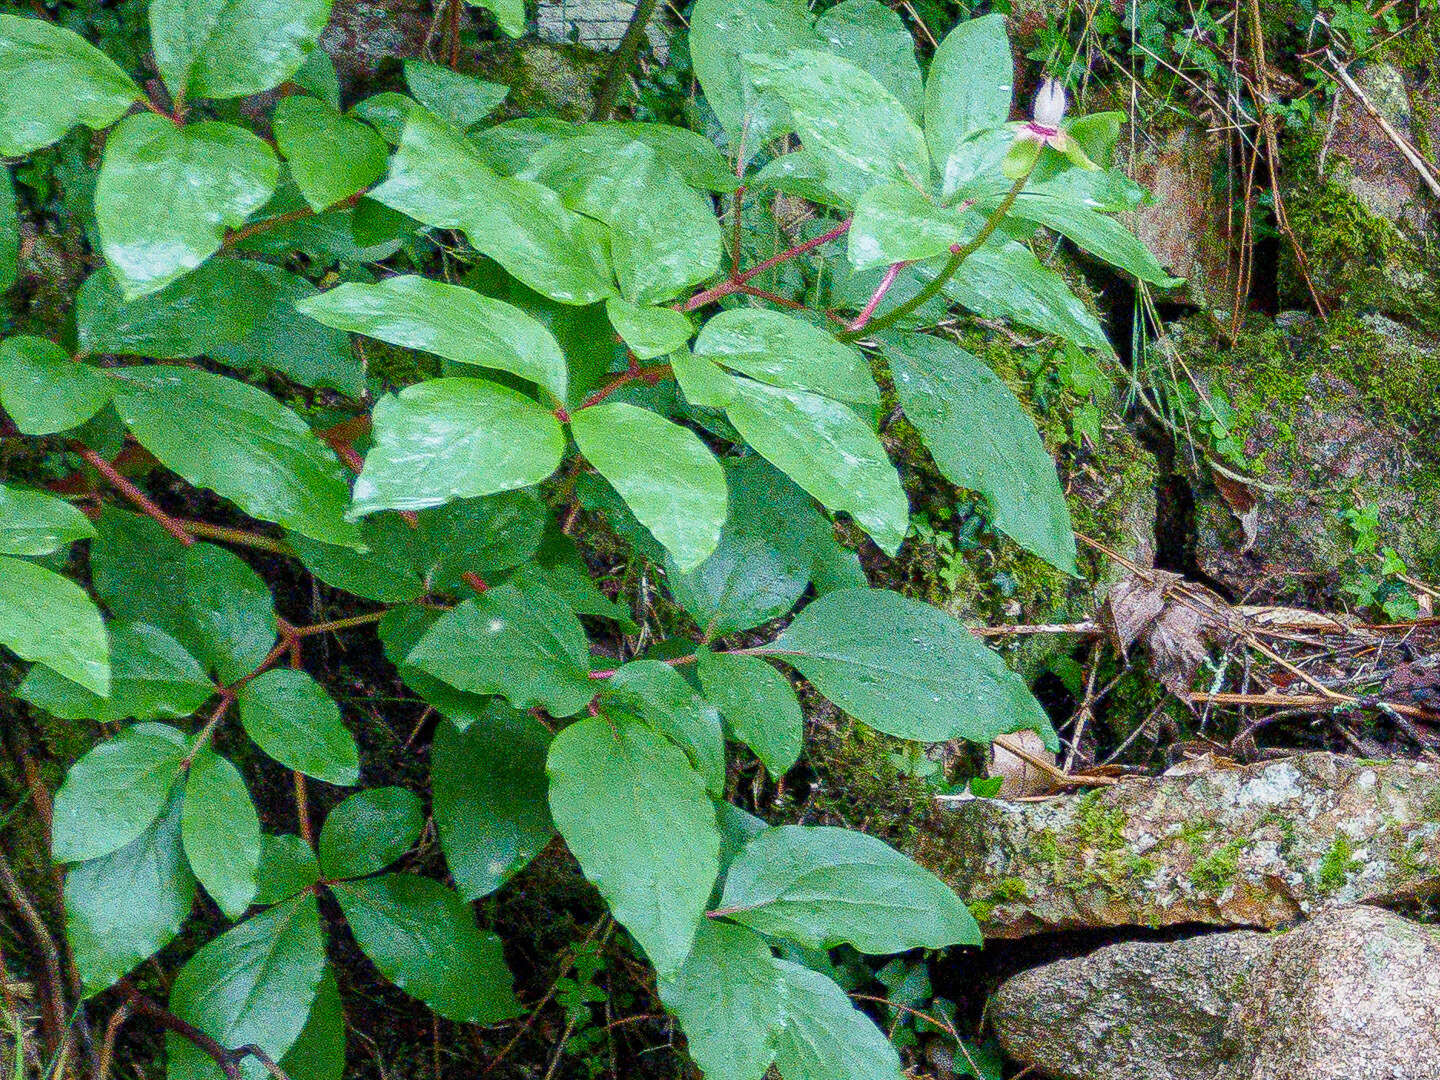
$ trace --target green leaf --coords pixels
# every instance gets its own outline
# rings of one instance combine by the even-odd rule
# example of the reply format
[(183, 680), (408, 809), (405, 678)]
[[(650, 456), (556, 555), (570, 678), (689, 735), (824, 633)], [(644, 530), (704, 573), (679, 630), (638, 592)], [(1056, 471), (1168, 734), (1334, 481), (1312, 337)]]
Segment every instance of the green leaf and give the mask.
[(555, 833), (546, 798), (545, 760), (552, 736), (533, 716), (490, 702), (483, 715), (462, 733), (449, 719), (437, 725), (431, 749), (433, 814), (447, 865), (462, 897), (469, 902), (494, 892), (540, 853)]
[(677, 383), (686, 399), (691, 405), (710, 408), (724, 408), (735, 396), (736, 380), (713, 362), (705, 358), (696, 356), (688, 349), (680, 349), (671, 356), (671, 367)]
[(238, 920), (256, 897), (262, 842), (259, 818), (243, 779), (233, 763), (205, 748), (193, 760), (186, 783), (182, 820), (182, 838), (186, 856), (197, 879), (229, 919)]
[(384, 603), (402, 603), (419, 599), (429, 590), (418, 564), (418, 533), (396, 513), (381, 513), (367, 518), (360, 524), (360, 537), (367, 550), (363, 551), (322, 543), (297, 534), (287, 535), (287, 542), (310, 573), (330, 586), (358, 596)]
[(369, 336), (393, 344), (427, 351), (453, 361), (505, 371), (538, 384), (560, 401), (566, 400), (568, 365), (557, 341), (544, 325), (508, 303), (480, 295), (471, 289), (404, 274), (374, 285), (346, 283), (295, 305), (304, 314), (330, 327)]
[(68, 720), (91, 719), (103, 722), (115, 722), (126, 719), (172, 719), (190, 716), (215, 693), (215, 687), (202, 669), (198, 660), (167, 632), (145, 623), (112, 622), (108, 625), (112, 671), (110, 696), (104, 698), (42, 666), (32, 667), (16, 691), (17, 696), (56, 717)]
[(752, 839), (729, 869), (720, 906), (727, 916), (766, 935), (789, 939), (809, 948), (829, 949), (846, 942), (867, 955), (894, 953), (914, 948), (941, 948), (955, 944), (981, 945), (980, 930), (963, 903), (944, 882), (880, 840), (852, 830), (830, 827), (787, 826), (772, 828)]
[(886, 335), (882, 346), (893, 371), (896, 390), (907, 417), (916, 426), (942, 473), (955, 484), (984, 494), (995, 526), (1066, 574), (1076, 574), (1075, 543), (1069, 511), (1053, 460), (1049, 457), (1034, 425), (1011, 390), (989, 367), (951, 342), (931, 335)]
[(71, 359), (65, 351), (48, 340), (29, 336), (15, 336), (0, 342), (0, 403), (22, 434), (41, 435), (66, 431), (84, 423), (108, 403), (114, 393), (114, 383), (93, 367)]
[(580, 410), (571, 416), (571, 431), (581, 452), (603, 477), (615, 487), (640, 522), (656, 537), (683, 571), (695, 567), (714, 551), (727, 510), (727, 494), (723, 470), (714, 456), (696, 434), (646, 409), (625, 403), (607, 403)]
[(633, 304), (619, 297), (611, 297), (606, 300), (606, 311), (612, 326), (639, 360), (643, 361), (670, 354), (686, 345), (694, 331), (689, 318), (672, 308)]
[(962, 21), (943, 39), (932, 60), (925, 89), (925, 132), (934, 161), (945, 162), (962, 138), (977, 130), (1000, 127), (1008, 121), (1013, 92), (1014, 69), (1004, 16), (996, 14)]
[(374, 878), (335, 884), (333, 891), (361, 948), (387, 978), (445, 1018), (464, 1023), (491, 1024), (519, 1014), (498, 937), (477, 927), (470, 909), (457, 893), (430, 879), (408, 874), (392, 874)]
[(1013, 241), (988, 244), (967, 259), (966, 271), (947, 281), (944, 292), (946, 297), (984, 318), (1014, 321), (1089, 348), (1095, 348), (1113, 356), (1113, 350), (1096, 317), (1070, 289), (1060, 274), (1040, 262), (1026, 245)]
[(566, 209), (557, 194), (534, 182), (499, 176), (482, 161), (474, 147), (450, 126), (424, 109), (415, 109), (408, 118), (386, 182), (372, 193), (372, 198), (426, 224), (443, 228), (462, 228), (476, 249), (493, 259), (523, 283), (550, 298), (567, 304), (588, 304), (612, 294), (610, 273), (602, 242), (603, 227)]
[(815, 394), (771, 387), (760, 382), (740, 381), (725, 414), (753, 448), (829, 509), (849, 512), (887, 554), (895, 554), (908, 530), (909, 507), (896, 471), (872, 429), (843, 404)]
[(852, 227), (847, 237), (847, 253), (852, 266), (857, 270), (929, 258), (949, 253), (954, 246), (967, 244), (979, 233), (985, 222), (984, 217), (972, 211), (937, 206), (922, 192), (907, 184), (891, 183), (870, 188), (858, 201)]
[(788, 314), (765, 309), (743, 307), (723, 311), (705, 323), (694, 345), (695, 354), (774, 386), (817, 393), (843, 401), (878, 405), (880, 395), (868, 366), (858, 349), (837, 342), (833, 336), (808, 322)]
[(276, 268), (236, 258), (215, 258), (157, 292), (126, 300), (108, 267), (94, 272), (81, 287), (76, 311), (79, 346), (88, 353), (109, 353), (167, 359), (221, 354), (224, 348), (246, 337), (277, 303)]
[(469, 128), (479, 123), (503, 103), (509, 92), (508, 87), (451, 70), (441, 65), (417, 59), (406, 59), (403, 66), (406, 83), (415, 99), (436, 115), (462, 129)]
[(20, 559), (0, 556), (0, 643), (23, 659), (40, 663), (97, 694), (108, 695), (110, 682), (108, 646), (100, 613), (87, 594), (76, 584), (54, 572)]
[(358, 544), (358, 530), (342, 519), (349, 492), (346, 474), (332, 452), (311, 431), (305, 421), (263, 391), (233, 379), (181, 367), (163, 366), (123, 369), (123, 387), (115, 398), (117, 412), (139, 441), (165, 465), (198, 487), (206, 487), (235, 502), (246, 512), (326, 542), (349, 546)]
[(0, 292), (8, 291), (18, 279), (21, 247), (20, 225), (16, 193), (9, 168), (0, 168)]
[[(278, 1064), (290, 1080), (342, 1080), (344, 1075), (346, 1030), (342, 1002), (333, 967), (327, 964), (314, 1003), (301, 1033)], [(311, 57), (326, 55), (318, 50)]]
[(292, 834), (262, 836), (258, 891), (254, 902), (261, 905), (269, 905), (289, 899), (320, 881), (320, 871), (314, 850), (300, 837)]
[(726, 777), (724, 739), (718, 709), (697, 694), (685, 678), (669, 666), (657, 660), (638, 660), (624, 664), (605, 683), (600, 702), (601, 711), (608, 716), (622, 715), (637, 720), (666, 736), (685, 750), (695, 768), (705, 780), (711, 795), (723, 796)]
[(774, 1058), (784, 1014), (783, 985), (779, 969), (773, 964), (770, 948), (762, 938), (745, 928), (714, 920), (701, 920), (690, 956), (673, 975), (659, 979), (660, 1000), (679, 1020), (685, 1034), (689, 1056), (700, 1066), (707, 1080), (762, 1080)]
[(1169, 277), (1142, 241), (1115, 220), (1068, 199), (1050, 195), (1022, 193), (1011, 207), (1010, 216), (1042, 225), (1065, 236), (1087, 252), (1144, 281), (1162, 288), (1173, 288), (1183, 284), (1183, 279)]
[(524, 35), (526, 28), (526, 15), (523, 0), (466, 0), (466, 3), (489, 11), (494, 15), (501, 30), (507, 37), (516, 38)]
[(310, 206), (317, 213), (369, 187), (385, 173), (388, 156), (387, 144), (371, 127), (360, 121), (343, 115), (334, 107), (311, 97), (296, 95), (282, 99), (275, 109), (273, 127), (276, 142), (289, 165), (291, 175)]
[(143, 94), (129, 76), (107, 56), (75, 33), (47, 19), (0, 14), (0, 156), (15, 158), (56, 142), (78, 123), (99, 131), (117, 121)]
[(519, 710), (539, 705), (555, 716), (572, 716), (588, 703), (597, 690), (589, 678), (589, 648), (583, 627), (570, 609), (545, 591), (523, 591), (507, 582), (457, 606), (437, 620), (407, 657), (407, 662), (462, 690), (482, 694), (503, 694)]
[(128, 726), (119, 735), (96, 746), (75, 762), (55, 797), (52, 818), (52, 858), (58, 863), (73, 863), (108, 855), (138, 839), (164, 810), (189, 748), (186, 736), (170, 726), (146, 723)]
[(138, 113), (123, 120), (107, 138), (95, 195), (95, 212), (102, 250), (126, 298), (152, 293), (196, 268), (220, 248), (226, 229), (239, 227), (268, 201), (278, 181), (279, 163), (268, 145), (253, 133), (226, 123), (202, 122), (180, 126), (152, 113)]
[(923, 93), (920, 69), (916, 57), (915, 39), (898, 13), (876, 0), (845, 0), (822, 13), (815, 23), (814, 32), (837, 55), (863, 68), (871, 74), (904, 105), (907, 114), (916, 120), (920, 117)]
[(622, 720), (613, 725), (602, 718), (587, 718), (570, 725), (555, 738), (549, 754), (550, 805), (557, 827), (588, 879), (595, 883), (615, 916), (639, 943), (662, 976), (674, 973), (689, 955), (704, 908), (718, 872), (719, 839), (714, 805), (706, 794), (704, 781), (679, 747), (644, 726)]
[(901, 103), (871, 73), (832, 53), (802, 48), (775, 55), (747, 55), (744, 60), (746, 72), (757, 87), (775, 92), (789, 106), (794, 127), (806, 148), (827, 162), (866, 174), (872, 182), (897, 179), (928, 188), (931, 165), (924, 137)]
[(700, 650), (697, 672), (704, 695), (720, 709), (732, 734), (751, 748), (773, 777), (782, 777), (798, 760), (803, 738), (803, 718), (798, 698), (788, 680), (770, 665), (755, 657)]
[(379, 871), (399, 859), (418, 839), (424, 827), (425, 815), (419, 798), (404, 788), (390, 786), (368, 789), (350, 796), (327, 814), (319, 839), (319, 859), (323, 874), (330, 880), (359, 877)]
[(784, 1021), (779, 1030), (776, 1063), (784, 1080), (902, 1080), (900, 1058), (891, 1042), (872, 1020), (853, 1006), (843, 990), (831, 979), (792, 962), (777, 959), (772, 961), (781, 975), (785, 1009)]
[(317, 48), (312, 51), (301, 66), (290, 79), (292, 83), (337, 109), (340, 105), (340, 90), (338, 74), (333, 61), (323, 48)]
[(695, 74), (710, 106), (734, 143), (738, 143), (743, 133), (747, 147), (760, 148), (784, 126), (784, 106), (771, 97), (756, 94), (743, 77), (741, 55), (754, 52), (782, 54), (795, 47), (817, 45), (805, 4), (792, 0), (699, 0), (692, 10), (690, 22), (690, 48)]
[(341, 720), (339, 709), (325, 691), (306, 673), (290, 669), (270, 669), (242, 686), (237, 695), (241, 721), (247, 733), (265, 753), (283, 765), (318, 779), (344, 787), (358, 782), (358, 747)]
[(332, 0), (151, 0), (150, 25), (155, 62), (173, 97), (222, 99), (244, 96), (277, 87), (297, 72), (308, 58), (329, 18)]
[(465, 588), (462, 575), (470, 571), (493, 576), (529, 563), (536, 555), (550, 519), (546, 505), (533, 490), (496, 493), (482, 498), (458, 500), (418, 514), (417, 561), (429, 591), (454, 591)]
[(64, 500), (37, 490), (0, 483), (0, 554), (34, 556), (50, 554), (77, 540), (95, 537), (96, 531), (90, 521), (80, 510)]
[(227, 686), (254, 672), (268, 654), (275, 640), (276, 622), (271, 595), (263, 580), (236, 554), (211, 544), (195, 544), (184, 551), (186, 623), (200, 661)]
[(1039, 732), (1052, 749), (1058, 745), (1049, 721), (1021, 678), (955, 620), (930, 605), (885, 590), (849, 589), (830, 593), (807, 606), (778, 639), (764, 651), (797, 668), (825, 696), (849, 714), (876, 729), (901, 738), (933, 743), (959, 738), (988, 744), (996, 735), (1026, 728)]
[(565, 446), (564, 434), (554, 415), (515, 390), (474, 378), (439, 378), (407, 387), (398, 396), (381, 398), (373, 410), (373, 444), (355, 486), (352, 517), (383, 509), (420, 510), (459, 498), (481, 496), (535, 484), (552, 474), (560, 462)]
[(182, 844), (182, 796), (178, 787), (170, 795), (166, 808), (134, 841), (110, 854), (69, 867), (64, 879), (65, 935), (86, 997), (95, 996), (173, 940), (192, 909), (196, 883), (184, 855)]
[[(273, 1059), (280, 1059), (297, 1040), (305, 1026), (326, 968), (324, 938), (315, 896), (302, 895), (248, 918), (195, 952), (177, 975), (167, 1002), (170, 1011), (228, 1048), (256, 1044)], [(188, 1040), (169, 1033), (166, 1043), (169, 1080), (220, 1080), (224, 1075), (216, 1062)]]

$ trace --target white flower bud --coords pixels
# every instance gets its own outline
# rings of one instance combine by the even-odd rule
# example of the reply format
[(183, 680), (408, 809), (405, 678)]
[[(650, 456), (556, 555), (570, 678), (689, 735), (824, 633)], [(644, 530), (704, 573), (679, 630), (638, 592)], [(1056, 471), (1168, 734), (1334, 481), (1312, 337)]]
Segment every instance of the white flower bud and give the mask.
[(1033, 108), (1033, 120), (1036, 125), (1053, 130), (1058, 128), (1066, 110), (1066, 95), (1062, 85), (1056, 80), (1047, 78), (1041, 84), (1035, 96)]

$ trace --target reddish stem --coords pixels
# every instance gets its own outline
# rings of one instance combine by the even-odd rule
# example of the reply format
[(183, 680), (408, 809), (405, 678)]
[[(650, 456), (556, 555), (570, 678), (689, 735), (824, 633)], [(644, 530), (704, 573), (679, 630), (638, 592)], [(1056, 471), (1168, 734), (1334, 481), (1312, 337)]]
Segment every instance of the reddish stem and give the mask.
[[(672, 667), (685, 665), (696, 662), (699, 654), (691, 654), (685, 656), (663, 659), (660, 662)], [(613, 677), (619, 669), (601, 669), (589, 671), (589, 678), (593, 680), (607, 679)]]
[(807, 310), (806, 305), (788, 298), (748, 285), (741, 285), (738, 290), (741, 294), (760, 298), (781, 306), (796, 310)]
[(480, 575), (474, 572), (468, 571), (461, 574), (461, 578), (464, 582), (477, 592), (482, 594), (488, 590), (489, 586)]
[(196, 542), (195, 537), (188, 533), (176, 520), (162, 510), (132, 482), (116, 470), (113, 465), (97, 452), (81, 443), (75, 441), (71, 447), (117, 490), (131, 502), (159, 524), (182, 544), (189, 546)]
[[(742, 183), (733, 194), (733, 222), (732, 255), (730, 278), (734, 279), (738, 278), (741, 272), (740, 268), (742, 235), (742, 204), (746, 188)], [(742, 130), (742, 145), (744, 132)], [(741, 167), (737, 166), (737, 173)]]
[(838, 226), (819, 236), (780, 253), (716, 286), (697, 294), (677, 308), (683, 312), (689, 312), (705, 306), (725, 296), (740, 291), (751, 279), (772, 268), (844, 236), (852, 226), (852, 219), (847, 219)]
[(852, 332), (859, 331), (869, 322), (884, 297), (893, 285), (899, 274), (909, 264), (908, 260), (894, 263), (888, 268), (874, 293), (860, 313), (857, 319), (848, 329)]
[(607, 384), (597, 389), (582, 402), (581, 408), (588, 408), (603, 401), (617, 390), (630, 382), (642, 381), (652, 386), (665, 379), (673, 377), (673, 370), (669, 363), (645, 367), (633, 368), (617, 375)]

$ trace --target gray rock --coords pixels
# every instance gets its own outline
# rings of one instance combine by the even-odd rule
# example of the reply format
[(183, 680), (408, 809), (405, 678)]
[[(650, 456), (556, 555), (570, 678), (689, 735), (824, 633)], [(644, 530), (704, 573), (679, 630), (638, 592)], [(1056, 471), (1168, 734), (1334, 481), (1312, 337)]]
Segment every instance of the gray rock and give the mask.
[(911, 855), (945, 879), (967, 900), (987, 937), (1017, 938), (1041, 931), (1130, 925), (1157, 926), (1191, 923), (1272, 928), (1327, 906), (1410, 898), (1440, 890), (1440, 769), (1413, 761), (1373, 762), (1319, 752), (1245, 767), (1190, 763), (1158, 778), (1135, 779), (1084, 794), (1024, 803), (989, 799), (940, 804), (908, 846)]
[(1333, 908), (1286, 935), (1236, 931), (1165, 943), (1128, 942), (1022, 973), (1001, 986), (987, 1014), (1009, 1056), (1062, 1080), (1348, 1080), (1435, 1080), (1440, 1077), (1440, 943), (1430, 929), (1372, 906)]

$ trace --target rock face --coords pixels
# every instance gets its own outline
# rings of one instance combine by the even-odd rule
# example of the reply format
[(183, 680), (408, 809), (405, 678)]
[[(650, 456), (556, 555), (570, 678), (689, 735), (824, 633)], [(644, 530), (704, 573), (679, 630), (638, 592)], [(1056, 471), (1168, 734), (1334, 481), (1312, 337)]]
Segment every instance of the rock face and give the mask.
[(1326, 906), (1413, 897), (1440, 890), (1440, 769), (1420, 762), (1369, 762), (1322, 752), (1241, 768), (1191, 762), (1155, 779), (1135, 779), (1084, 794), (1022, 804), (990, 799), (940, 804), (909, 849), (914, 857), (948, 881), (968, 901), (987, 938), (1017, 938), (1041, 931), (1130, 925), (1159, 926), (1192, 923), (1271, 928)]
[(1062, 1080), (1326, 1080), (1435, 1080), (1440, 1077), (1440, 942), (1431, 930), (1374, 907), (1334, 908), (1286, 935), (1236, 931), (1166, 943), (1130, 942), (1104, 947), (1089, 955), (1032, 969), (1006, 982), (991, 1003), (989, 1018), (1007, 1055)]

